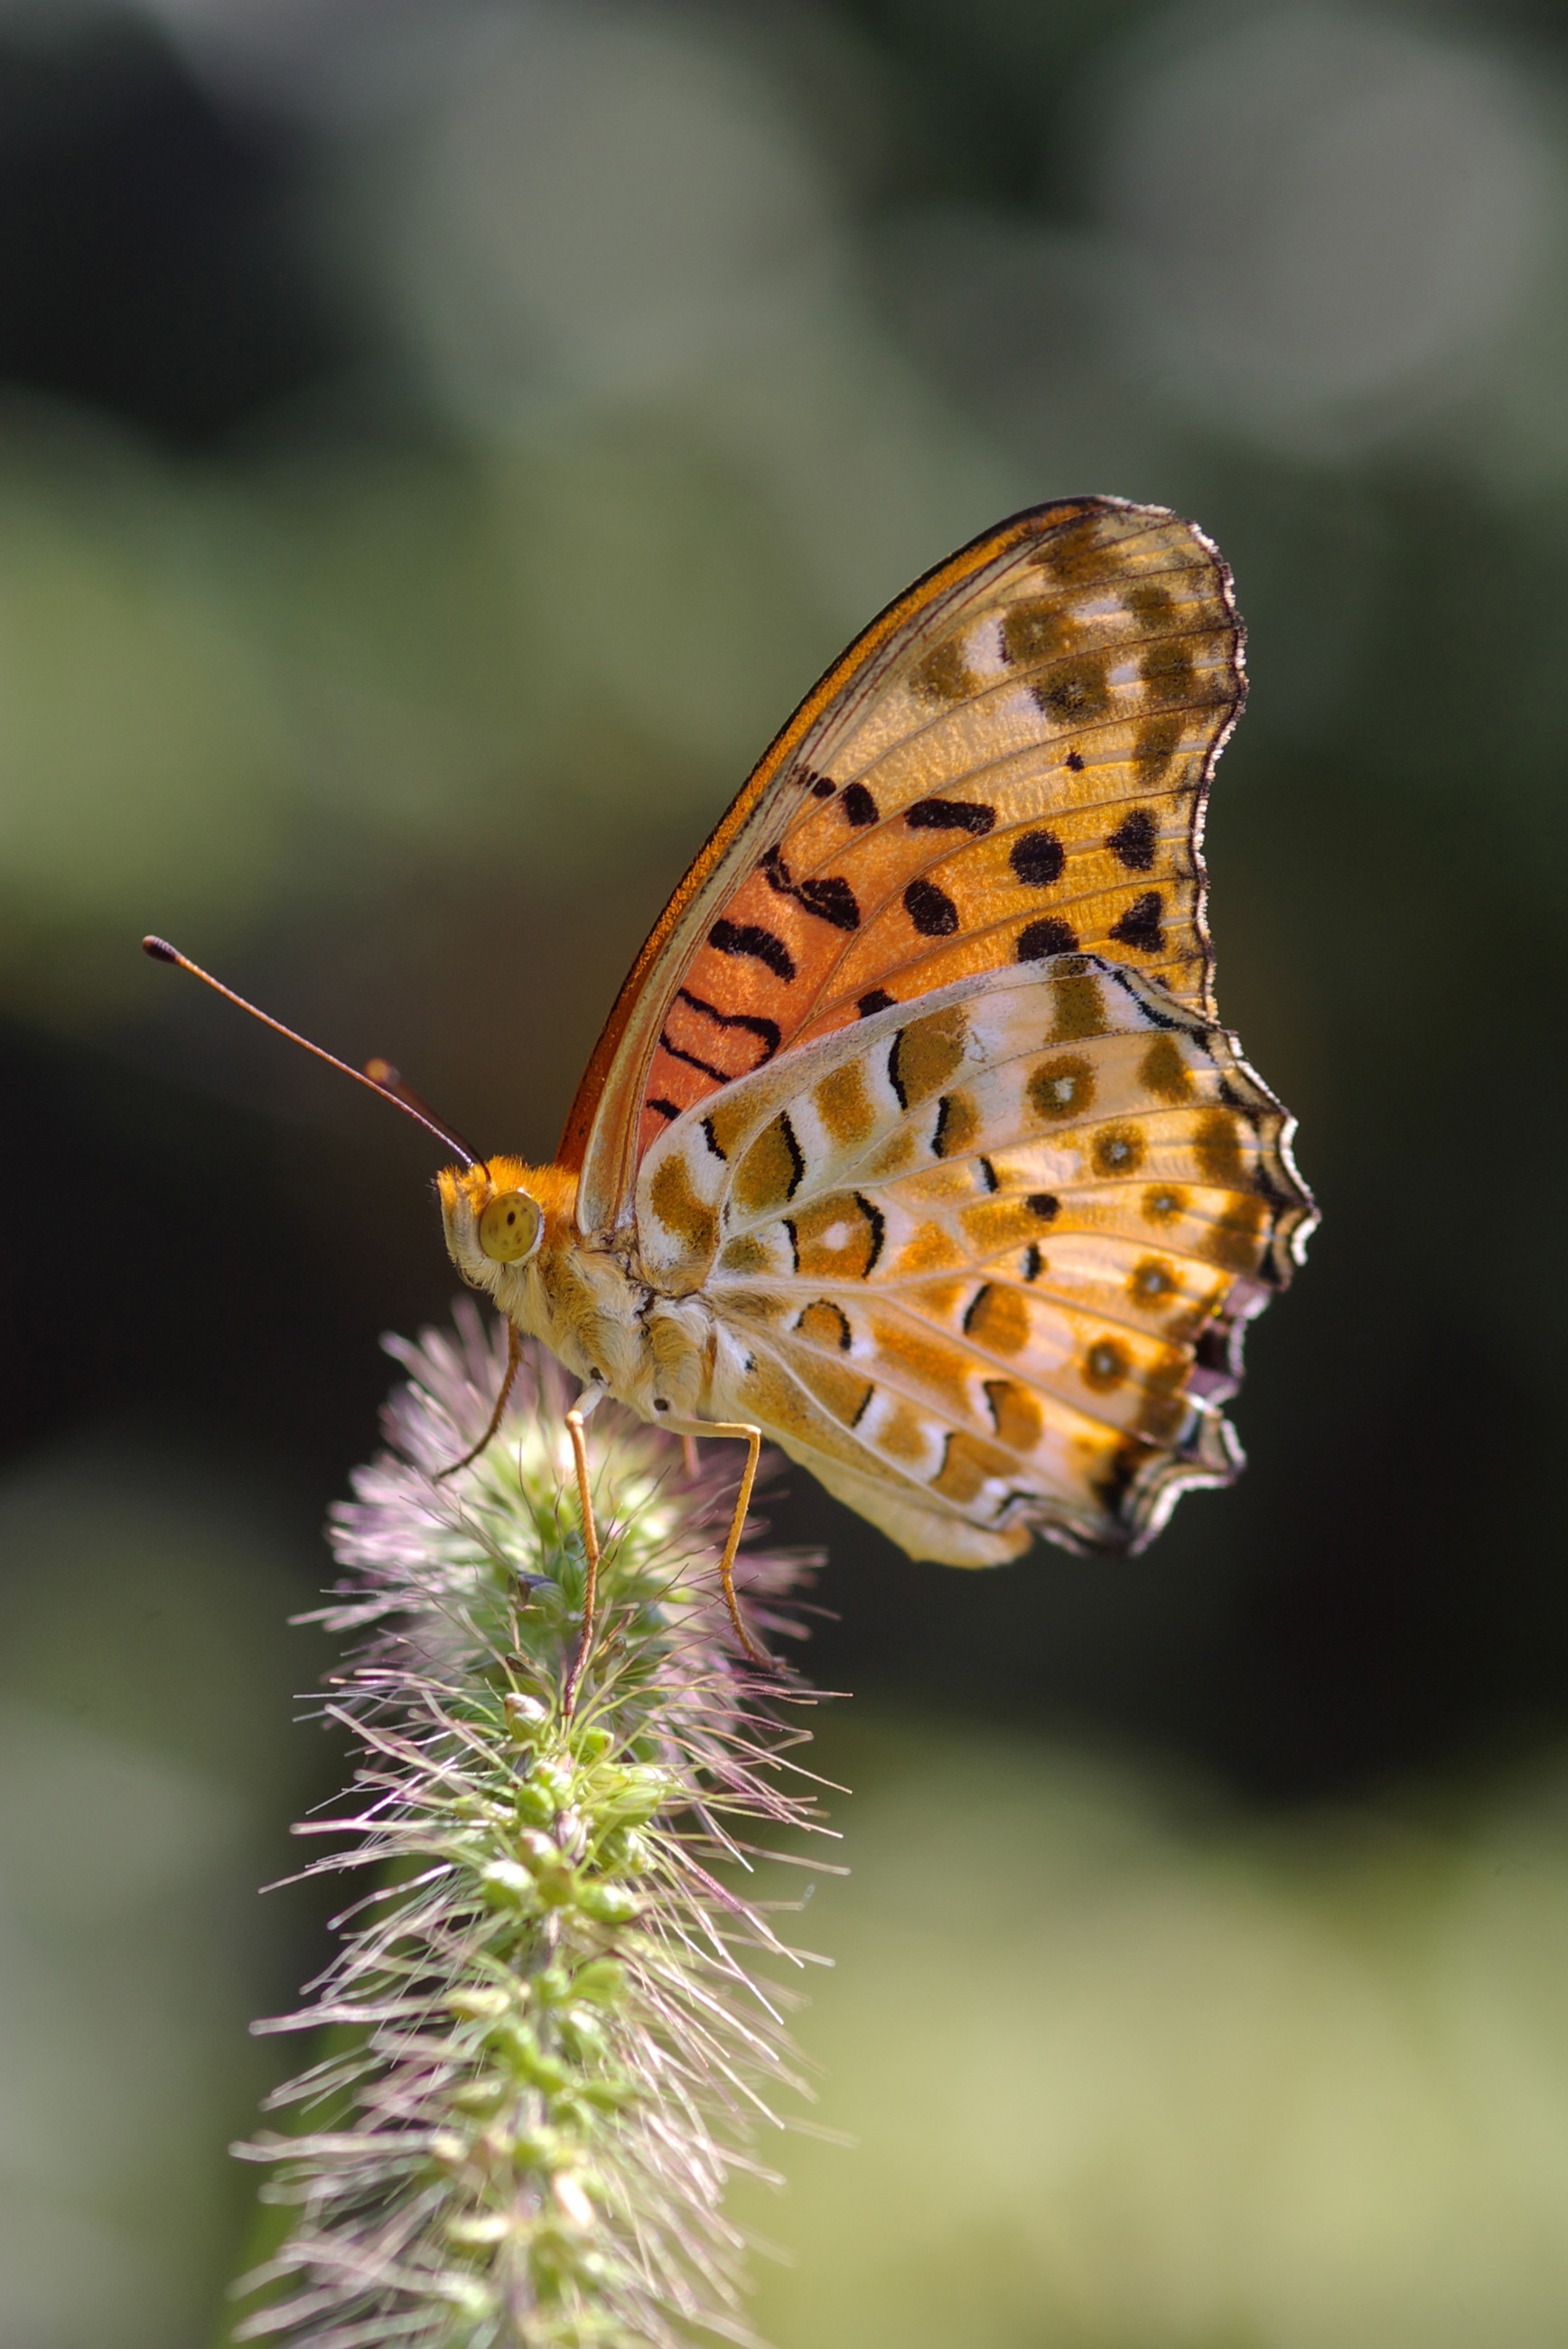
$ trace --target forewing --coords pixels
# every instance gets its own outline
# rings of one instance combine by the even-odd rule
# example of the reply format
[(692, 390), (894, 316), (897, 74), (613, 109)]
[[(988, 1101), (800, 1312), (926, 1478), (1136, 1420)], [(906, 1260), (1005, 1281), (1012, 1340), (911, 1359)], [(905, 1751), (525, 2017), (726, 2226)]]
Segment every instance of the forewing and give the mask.
[(960, 980), (1092, 948), (1159, 979), (1180, 1004), (1212, 1013), (1201, 841), (1207, 779), (1243, 699), (1242, 637), (1224, 564), (1202, 531), (1160, 509), (1091, 498), (1040, 508), (1000, 526), (928, 574), (858, 639), (778, 738), (678, 890), (624, 989), (574, 1106), (561, 1156), (581, 1171), (579, 1224), (587, 1232), (624, 1225), (638, 1160), (680, 1114), (791, 1048)]
[(980, 1564), (1023, 1548), (1036, 1526), (1071, 1547), (1138, 1548), (1188, 1485), (1229, 1482), (1241, 1458), (1221, 1408), (1238, 1382), (1243, 1327), (1288, 1278), (1314, 1218), (1290, 1154), (1291, 1122), (1222, 1030), (1128, 968), (1080, 955), (956, 983), (904, 1017), (892, 1009), (803, 1047), (669, 1124), (644, 1158), (636, 1213), (646, 1272), (665, 1290), (700, 1290), (720, 1328), (713, 1391), (717, 1415), (754, 1421), (913, 1554)]

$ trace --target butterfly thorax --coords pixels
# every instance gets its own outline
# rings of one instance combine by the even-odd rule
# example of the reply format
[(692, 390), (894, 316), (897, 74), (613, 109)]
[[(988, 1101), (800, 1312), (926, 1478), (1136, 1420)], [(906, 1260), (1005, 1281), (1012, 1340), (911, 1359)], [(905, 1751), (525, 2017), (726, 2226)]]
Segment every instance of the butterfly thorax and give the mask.
[[(531, 1167), (517, 1160), (495, 1158), (467, 1172), (449, 1168), (438, 1178), (448, 1249), (465, 1281), (488, 1294), (522, 1335), (541, 1340), (587, 1388), (602, 1388), (650, 1421), (704, 1416), (713, 1357), (713, 1318), (700, 1299), (664, 1295), (645, 1278), (632, 1246), (586, 1240), (575, 1226), (576, 1175), (562, 1166)], [(498, 1260), (484, 1246), (480, 1226), (488, 1206), (519, 1194), (536, 1203), (543, 1217), (536, 1247), (522, 1261)]]

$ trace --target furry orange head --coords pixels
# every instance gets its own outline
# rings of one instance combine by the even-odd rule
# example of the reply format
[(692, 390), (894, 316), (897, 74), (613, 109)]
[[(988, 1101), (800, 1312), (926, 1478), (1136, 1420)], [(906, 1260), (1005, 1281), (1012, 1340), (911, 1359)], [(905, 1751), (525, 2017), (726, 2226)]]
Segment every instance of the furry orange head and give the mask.
[(494, 1296), (503, 1310), (518, 1296), (524, 1275), (543, 1248), (557, 1249), (573, 1237), (573, 1213), (576, 1190), (576, 1175), (558, 1166), (531, 1167), (519, 1159), (498, 1156), (468, 1168), (448, 1166), (437, 1177), (447, 1245), (455, 1266), (468, 1283)]

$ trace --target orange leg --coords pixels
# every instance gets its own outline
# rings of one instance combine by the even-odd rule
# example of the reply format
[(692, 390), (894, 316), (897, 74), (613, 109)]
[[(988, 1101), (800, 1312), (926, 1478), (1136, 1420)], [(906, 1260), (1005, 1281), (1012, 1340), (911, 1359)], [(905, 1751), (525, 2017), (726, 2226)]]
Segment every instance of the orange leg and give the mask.
[(568, 1674), (563, 1702), (563, 1714), (570, 1720), (574, 1708), (580, 1681), (587, 1661), (593, 1631), (598, 1574), (601, 1554), (593, 1506), (584, 1432), (585, 1413), (580, 1404), (566, 1414), (566, 1423), (573, 1450), (586, 1562), (583, 1618), (577, 1645)]
[(759, 1461), (761, 1433), (758, 1426), (744, 1423), (712, 1423), (688, 1422), (675, 1428), (689, 1442), (696, 1437), (727, 1437), (746, 1441), (748, 1450), (733, 1516), (720, 1561), (720, 1574), (725, 1601), (744, 1653), (752, 1663), (763, 1669), (775, 1669), (775, 1661), (755, 1640), (741, 1619), (734, 1585), (734, 1564), (744, 1530)]
[(443, 1481), (474, 1462), (489, 1446), (499, 1430), (521, 1362), (521, 1343), (516, 1327), (509, 1319), (507, 1324), (509, 1343), (508, 1359), (504, 1378), (490, 1422), (479, 1441), (469, 1451), (436, 1474), (433, 1482)]

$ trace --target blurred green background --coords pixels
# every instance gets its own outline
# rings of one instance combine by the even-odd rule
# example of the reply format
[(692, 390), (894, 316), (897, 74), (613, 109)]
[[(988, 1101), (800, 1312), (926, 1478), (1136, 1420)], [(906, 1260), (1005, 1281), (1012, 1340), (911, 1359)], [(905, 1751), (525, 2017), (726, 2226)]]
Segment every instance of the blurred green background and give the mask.
[(799, 1478), (771, 1511), (778, 1534), (830, 1546), (818, 1676), (857, 1695), (823, 1735), (854, 1874), (823, 1886), (800, 1930), (839, 1961), (801, 2021), (838, 2144), (786, 2139), (791, 2193), (754, 2211), (795, 2264), (765, 2270), (758, 2322), (786, 2349), (1480, 2349), (1568, 2338), (1568, 1601), (1558, 1529), (1564, 1397), (1561, 986), (1568, 722), (1568, 39), (1545, 0), (1328, 8), (1121, 0), (0, 0), (0, 2349), (193, 2349), (214, 2337), (253, 2185), (224, 2159), (284, 2050), (245, 2035), (320, 1960), (325, 1903), (253, 1889), (289, 1863), (286, 1818), (331, 1790), (338, 1759), (289, 1702), (329, 1661), (317, 1635), (284, 1628), (325, 1577), (320, 1517), (375, 1441), (382, 1331), (444, 1314), (450, 1293), (421, 1136), (135, 951), (156, 928), (352, 1061), (382, 1051), (481, 1146), (548, 1154), (614, 987), (687, 858), (771, 731), (844, 641), (916, 573), (1011, 508), (1084, 490), (1165, 502), (1202, 521), (1232, 558), (1251, 633), (1253, 702), (1222, 771), (1209, 831), (1223, 1015), (1293, 1108), (1326, 1219), (1301, 1286), (1256, 1331), (1238, 1417), (1253, 1466), (1234, 1493), (1190, 1497), (1150, 1557), (1127, 1565), (1039, 1556), (985, 1578), (907, 1563)]

